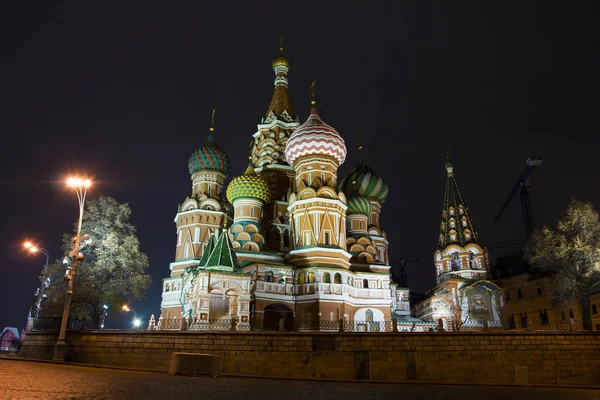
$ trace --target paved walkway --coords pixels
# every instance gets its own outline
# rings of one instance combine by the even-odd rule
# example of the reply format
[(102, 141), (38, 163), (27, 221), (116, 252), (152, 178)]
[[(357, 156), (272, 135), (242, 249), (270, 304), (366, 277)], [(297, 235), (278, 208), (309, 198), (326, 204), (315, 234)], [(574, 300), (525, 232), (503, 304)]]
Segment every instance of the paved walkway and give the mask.
[(329, 399), (414, 399), (451, 399), (456, 400), (485, 399), (494, 400), (498, 399), (559, 400), (600, 399), (600, 390), (557, 388), (534, 388), (434, 385), (353, 383), (231, 378), (195, 378), (153, 373), (105, 369), (66, 365), (6, 360), (0, 360), (0, 399), (154, 399), (181, 399), (239, 399), (243, 400), (264, 399), (280, 399), (284, 400), (307, 399), (314, 400)]

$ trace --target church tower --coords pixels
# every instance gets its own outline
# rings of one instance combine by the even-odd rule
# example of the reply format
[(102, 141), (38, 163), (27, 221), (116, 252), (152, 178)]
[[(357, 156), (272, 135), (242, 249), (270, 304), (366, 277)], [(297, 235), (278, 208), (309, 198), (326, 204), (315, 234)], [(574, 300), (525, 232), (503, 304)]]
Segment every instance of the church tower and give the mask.
[(295, 174), (294, 170), (288, 163), (285, 156), (285, 150), (288, 140), (294, 131), (299, 125), (299, 120), (292, 106), (288, 90), (288, 74), (290, 67), (290, 61), (284, 54), (283, 44), (281, 43), (277, 57), (271, 62), (275, 74), (274, 87), (274, 92), (265, 116), (257, 127), (257, 132), (253, 135), (254, 139), (251, 160), (255, 173), (266, 181), (271, 192), (270, 199), (263, 207), (264, 219), (264, 231), (267, 237), (269, 250), (284, 251), (289, 250), (289, 227), (288, 196), (293, 187)]
[(459, 188), (454, 172), (454, 164), (448, 159), (445, 164), (447, 176), (438, 244), (438, 248), (434, 256), (436, 268), (436, 276), (438, 285), (448, 279), (462, 279), (469, 280), (490, 279), (490, 272), (487, 250), (482, 248), (479, 243), (479, 236), (473, 224), (469, 210)]
[(291, 250), (286, 257), (286, 261), (301, 266), (310, 266), (321, 265), (348, 268), (350, 255), (346, 250), (346, 198), (343, 192), (337, 190), (337, 169), (345, 160), (347, 152), (344, 141), (336, 130), (322, 121), (317, 112), (313, 92), (312, 109), (308, 120), (294, 132), (287, 143), (286, 156), (288, 162), (296, 171), (295, 192), (290, 197), (288, 209), (291, 217)]
[[(360, 261), (372, 263), (376, 262), (389, 265), (388, 242), (385, 232), (380, 228), (380, 218), (381, 208), (388, 195), (388, 187), (381, 177), (376, 174), (361, 159), (349, 174), (340, 181), (338, 188), (348, 196), (348, 221), (349, 221), (347, 246), (349, 251)], [(366, 228), (356, 230), (362, 226)], [(354, 254), (360, 250), (360, 254)]]
[(206, 141), (197, 149), (193, 152), (189, 159), (188, 168), (192, 183), (192, 194), (180, 205), (175, 220), (177, 228), (177, 241), (175, 261), (172, 265), (172, 271), (179, 271), (191, 263), (195, 264), (204, 252), (211, 235), (217, 228), (223, 225), (228, 213), (231, 214), (232, 206), (221, 199), (224, 181), (229, 168), (229, 160), (225, 152), (215, 141), (214, 114), (213, 112), (213, 121)]
[(501, 327), (500, 311), (502, 304), (501, 288), (488, 280), (491, 277), (487, 250), (480, 245), (479, 235), (475, 228), (468, 208), (457, 183), (454, 171), (454, 164), (448, 159), (445, 164), (447, 175), (438, 243), (438, 248), (434, 255), (437, 285), (429, 293), (429, 297), (414, 306), (414, 317), (437, 322), (442, 321), (446, 329), (457, 331), (463, 329), (463, 326), (482, 326), (487, 323), (491, 326)]
[(229, 185), (226, 192), (228, 201), (233, 204), (234, 210), (234, 220), (231, 230), (233, 244), (233, 248), (242, 250), (259, 252), (258, 251), (266, 250), (265, 238), (261, 233), (261, 226), (264, 204), (270, 200), (271, 191), (266, 180), (257, 176), (251, 163), (250, 163), (243, 175), (235, 178)]

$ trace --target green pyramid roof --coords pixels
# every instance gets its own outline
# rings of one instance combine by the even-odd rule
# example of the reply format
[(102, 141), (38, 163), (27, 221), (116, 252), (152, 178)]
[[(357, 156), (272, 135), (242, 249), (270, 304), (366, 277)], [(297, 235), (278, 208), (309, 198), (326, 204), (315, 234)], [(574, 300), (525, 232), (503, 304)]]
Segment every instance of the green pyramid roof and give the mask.
[(440, 229), (440, 234), (438, 246), (441, 251), (451, 244), (456, 244), (463, 246), (469, 243), (479, 243), (479, 237), (472, 220), (467, 206), (463, 198), (454, 174), (454, 166), (449, 158), (445, 164), (447, 175), (445, 194)]
[(208, 261), (209, 257), (211, 253), (215, 247), (216, 241), (216, 235), (212, 233), (203, 254), (200, 260), (198, 265), (202, 268), (205, 266)]
[(214, 246), (214, 249), (211, 251), (204, 268), (211, 269), (216, 269), (230, 271), (239, 270), (240, 268), (235, 252), (233, 251), (231, 243), (229, 239), (227, 231), (223, 231), (218, 238)]

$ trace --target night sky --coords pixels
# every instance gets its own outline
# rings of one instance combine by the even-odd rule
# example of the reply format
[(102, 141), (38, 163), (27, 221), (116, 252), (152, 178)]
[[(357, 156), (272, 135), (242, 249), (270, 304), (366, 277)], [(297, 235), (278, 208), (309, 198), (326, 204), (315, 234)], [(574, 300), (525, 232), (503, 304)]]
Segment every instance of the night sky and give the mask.
[(22, 241), (30, 238), (49, 251), (52, 259), (59, 259), (62, 233), (70, 230), (78, 212), (75, 194), (64, 187), (65, 176), (77, 172), (94, 178), (89, 197), (108, 195), (129, 203), (144, 253), (148, 253), (153, 282), (146, 299), (131, 306), (141, 318), (160, 313), (161, 280), (168, 276), (175, 249), (175, 216), (178, 204), (192, 191), (187, 165), (189, 154), (206, 139), (212, 108), (216, 108), (216, 139), (232, 160), (228, 180), (244, 172), (248, 144), (268, 106), (273, 90), (272, 62), (282, 35), (291, 65), (289, 80), (293, 105), (302, 122), (308, 117), (311, 81), (316, 80), (319, 115), (345, 138), (349, 156), (339, 172), (342, 177), (358, 162), (356, 132), (364, 128), (364, 160), (388, 183), (390, 190), (382, 211), (381, 225), (388, 233), (392, 263), (407, 258), (410, 289), (423, 293), (434, 285), (433, 253), (436, 249), (446, 174), (443, 165), (448, 153), (454, 161), (456, 176), (484, 246), (525, 237), (518, 197), (496, 226), (492, 221), (531, 153), (543, 158), (543, 164), (532, 173), (530, 193), (536, 225), (551, 224), (562, 214), (571, 197), (590, 201), (600, 209), (600, 190), (598, 182), (600, 63), (596, 14), (592, 2), (566, 2), (445, 1), (393, 2), (387, 7), (373, 5), (381, 2), (192, 2), (178, 7), (169, 2), (59, 2), (41, 1), (4, 4), (0, 13), (1, 182), (3, 219), (1, 241), (0, 326), (23, 327), (45, 257), (33, 256), (22, 250)]

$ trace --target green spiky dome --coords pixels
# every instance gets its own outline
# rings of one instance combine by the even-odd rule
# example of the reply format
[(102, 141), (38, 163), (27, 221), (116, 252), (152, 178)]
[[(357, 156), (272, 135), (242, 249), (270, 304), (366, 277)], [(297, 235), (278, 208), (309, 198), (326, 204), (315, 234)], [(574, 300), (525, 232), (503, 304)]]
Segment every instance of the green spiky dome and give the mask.
[(372, 204), (367, 198), (359, 196), (355, 196), (347, 199), (347, 203), (348, 207), (347, 214), (360, 213), (358, 214), (370, 215), (372, 211)]
[(388, 186), (384, 182), (382, 178), (377, 175), (367, 166), (361, 160), (352, 171), (352, 172), (341, 180), (338, 185), (338, 189), (344, 192), (347, 197), (361, 196), (362, 197), (377, 199), (382, 203), (387, 199), (388, 193)]
[(266, 204), (270, 199), (270, 191), (269, 184), (262, 178), (258, 177), (254, 171), (253, 167), (249, 165), (244, 174), (232, 180), (227, 189), (226, 194), (228, 201), (233, 204), (234, 201), (239, 198), (253, 198), (261, 200)]
[(229, 169), (229, 160), (225, 152), (216, 142), (213, 137), (212, 127), (208, 137), (208, 138), (204, 144), (191, 154), (188, 164), (188, 168), (191, 175), (197, 172), (204, 170), (212, 170), (220, 172), (226, 175)]

